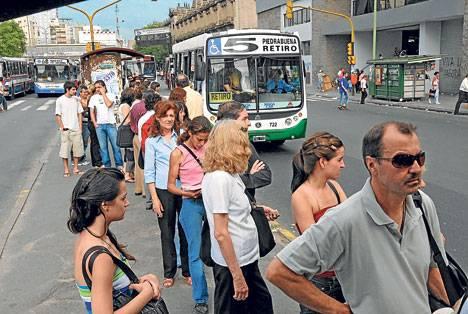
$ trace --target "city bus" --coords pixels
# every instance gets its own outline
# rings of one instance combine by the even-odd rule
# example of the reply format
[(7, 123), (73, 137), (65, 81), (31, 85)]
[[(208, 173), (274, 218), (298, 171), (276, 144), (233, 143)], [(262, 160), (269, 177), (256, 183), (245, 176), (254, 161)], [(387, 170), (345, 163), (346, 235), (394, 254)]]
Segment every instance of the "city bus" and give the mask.
[(4, 95), (9, 98), (12, 99), (19, 95), (24, 95), (31, 90), (32, 81), (29, 72), (28, 63), (28, 59), (24, 58), (20, 58), (0, 57), (0, 76), (3, 80), (4, 91)]
[(53, 56), (55, 57), (36, 57), (34, 60), (34, 90), (38, 97), (51, 94), (55, 94), (59, 95), (64, 94), (64, 86), (65, 81), (76, 81), (77, 75), (76, 66), (74, 66), (68, 58)]
[(249, 137), (252, 142), (268, 142), (281, 145), (285, 140), (305, 138), (307, 123), (307, 111), (304, 76), (304, 68), (301, 56), (300, 40), (297, 35), (271, 30), (230, 30), (225, 32), (201, 35), (188, 39), (173, 46), (173, 51), (176, 74), (185, 73), (194, 83), (195, 89), (200, 89), (204, 98), (204, 115), (214, 123), (219, 105), (227, 101), (235, 100), (243, 104), (248, 111), (251, 122)]
[(156, 65), (154, 56), (148, 55), (144, 55), (143, 59), (139, 58), (134, 58), (130, 60), (124, 61), (123, 64), (124, 70), (126, 74), (126, 77), (138, 76), (142, 79), (148, 79), (151, 81), (156, 81), (157, 79)]

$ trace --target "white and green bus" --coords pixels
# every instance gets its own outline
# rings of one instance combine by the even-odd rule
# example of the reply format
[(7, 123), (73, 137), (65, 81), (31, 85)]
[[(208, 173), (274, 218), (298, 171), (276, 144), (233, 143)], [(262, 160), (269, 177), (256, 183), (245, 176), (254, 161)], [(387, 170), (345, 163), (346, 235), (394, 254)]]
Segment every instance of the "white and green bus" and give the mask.
[(205, 102), (204, 113), (213, 123), (216, 119), (217, 108), (224, 102), (234, 100), (241, 102), (248, 111), (251, 122), (249, 133), (252, 142), (269, 142), (279, 144), (290, 139), (305, 138), (307, 122), (307, 112), (303, 63), (301, 57), (300, 41), (297, 35), (270, 30), (231, 30), (225, 32), (209, 34), (203, 34), (173, 45), (173, 53), (176, 73), (186, 73), (194, 83), (194, 88), (201, 91)]

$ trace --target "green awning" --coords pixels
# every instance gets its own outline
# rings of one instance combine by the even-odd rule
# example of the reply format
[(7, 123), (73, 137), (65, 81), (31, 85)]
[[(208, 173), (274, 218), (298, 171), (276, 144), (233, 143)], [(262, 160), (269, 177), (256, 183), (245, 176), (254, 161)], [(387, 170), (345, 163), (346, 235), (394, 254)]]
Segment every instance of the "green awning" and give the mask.
[(418, 55), (416, 56), (412, 56), (396, 57), (379, 59), (369, 60), (368, 59), (367, 64), (381, 65), (386, 64), (411, 64), (422, 63), (431, 62), (439, 60), (444, 56), (442, 55)]

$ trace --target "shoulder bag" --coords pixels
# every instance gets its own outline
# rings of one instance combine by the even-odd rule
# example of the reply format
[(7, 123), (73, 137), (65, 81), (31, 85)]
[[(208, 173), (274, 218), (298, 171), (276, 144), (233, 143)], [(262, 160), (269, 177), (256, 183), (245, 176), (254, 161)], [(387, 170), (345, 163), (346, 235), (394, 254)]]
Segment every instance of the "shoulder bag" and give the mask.
[[(88, 268), (91, 275), (94, 262), (97, 256), (103, 253), (108, 254), (112, 259), (115, 265), (121, 269), (125, 273), (132, 283), (136, 284), (139, 283), (139, 279), (127, 264), (117, 258), (106, 248), (102, 246), (93, 246), (85, 254), (82, 261), (82, 272), (86, 283), (91, 291), (92, 287), (92, 283), (87, 272), (86, 261), (89, 256), (89, 261)], [(169, 314), (167, 307), (161, 296), (158, 300), (152, 300), (146, 304), (140, 313), (143, 314)], [(114, 311), (120, 309), (132, 300), (138, 293), (135, 289), (133, 293), (129, 295), (121, 293), (113, 295), (113, 307)]]
[(468, 311), (468, 305), (465, 301), (467, 297), (468, 279), (465, 273), (454, 259), (447, 251), (446, 253), (448, 264), (446, 264), (441, 252), (435, 240), (424, 212), (421, 194), (420, 195), (419, 191), (413, 194), (413, 200), (416, 206), (421, 210), (430, 245), (434, 259), (438, 266), (449, 300), (450, 304), (448, 305), (443, 302), (429, 292), (429, 302), (431, 307), (431, 311), (434, 311), (442, 307), (456, 307), (460, 309), (455, 313), (465, 313), (462, 311)]
[(117, 145), (121, 148), (132, 148), (133, 146), (133, 140), (134, 134), (132, 130), (131, 129), (130, 124), (123, 124), (127, 119), (131, 112), (131, 108), (129, 112), (127, 115), (123, 120), (122, 124), (118, 127), (117, 134)]
[[(258, 235), (259, 245), (259, 251), (260, 257), (264, 257), (275, 247), (276, 243), (268, 221), (265, 215), (264, 208), (260, 206), (257, 206), (255, 200), (251, 194), (246, 189), (245, 193), (249, 200), (251, 207), (251, 214), (256, 226)], [(203, 262), (206, 266), (213, 267), (215, 263), (214, 262), (211, 257), (211, 242), (209, 225), (207, 220), (205, 218), (202, 228), (202, 235), (200, 251), (200, 257)]]

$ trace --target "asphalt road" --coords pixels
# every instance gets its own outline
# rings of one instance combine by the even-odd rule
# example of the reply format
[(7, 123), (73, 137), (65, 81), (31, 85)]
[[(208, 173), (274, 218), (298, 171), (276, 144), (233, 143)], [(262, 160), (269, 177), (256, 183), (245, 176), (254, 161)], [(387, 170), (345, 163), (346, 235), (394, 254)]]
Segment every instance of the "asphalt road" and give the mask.
[[(308, 135), (320, 131), (328, 131), (340, 137), (345, 145), (345, 159), (346, 167), (342, 172), (340, 181), (348, 195), (360, 190), (368, 176), (361, 157), (361, 144), (364, 134), (376, 123), (391, 120), (397, 120), (411, 122), (417, 126), (423, 150), (427, 151), (425, 179), (427, 183), (425, 190), (433, 199), (437, 207), (442, 229), (447, 239), (448, 251), (453, 254), (465, 269), (468, 270), (468, 253), (466, 246), (468, 235), (466, 228), (468, 224), (468, 191), (465, 185), (468, 181), (468, 168), (465, 159), (468, 155), (468, 117), (403, 108), (374, 105), (363, 105), (351, 103), (349, 111), (336, 110), (337, 103), (333, 100), (316, 99), (310, 96), (308, 103)], [(303, 140), (288, 141), (280, 147), (273, 147), (266, 145), (257, 145), (258, 150), (273, 170), (273, 184), (257, 191), (258, 199), (281, 210), (280, 223), (291, 231), (295, 232), (290, 212), (290, 187), (292, 172), (292, 156), (298, 151)]]
[[(63, 178), (61, 161), (58, 157), (59, 139), (54, 120), (54, 98), (37, 98), (31, 95), (10, 102), (10, 110), (0, 114), (0, 246), (0, 313), (83, 313), (82, 305), (75, 287), (72, 275), (72, 254), (74, 237), (65, 227), (71, 191), (78, 177)], [(308, 134), (321, 130), (327, 130), (339, 136), (346, 145), (346, 168), (343, 172), (341, 181), (348, 195), (359, 190), (367, 177), (360, 155), (362, 135), (375, 123), (387, 120), (404, 120), (413, 122), (418, 126), (423, 148), (428, 153), (426, 180), (428, 184), (426, 190), (433, 198), (439, 209), (439, 214), (449, 251), (468, 269), (468, 254), (464, 248), (468, 235), (464, 227), (468, 221), (465, 209), (468, 202), (468, 193), (464, 187), (468, 174), (464, 159), (468, 154), (466, 135), (468, 131), (467, 118), (401, 108), (351, 104), (350, 111), (338, 111), (333, 101), (311, 99), (308, 103), (309, 115)], [(134, 269), (140, 274), (150, 272), (162, 276), (159, 229), (152, 213), (144, 210), (144, 200), (130, 193), (130, 206), (124, 221), (117, 223), (113, 227), (120, 241), (126, 244), (137, 259)], [(269, 164), (273, 172), (273, 184), (258, 191), (258, 200), (281, 209), (282, 215), (279, 222), (287, 229), (291, 226), (289, 189), (291, 174), (291, 159), (303, 140), (285, 142), (280, 148), (262, 145), (258, 147), (260, 154)], [(190, 313), (191, 307), (190, 288), (179, 279), (173, 288), (164, 290), (163, 294), (172, 313)], [(274, 287), (270, 287), (277, 313), (295, 313), (298, 306)], [(213, 295), (213, 282), (211, 272), (207, 270), (210, 294)], [(261, 262), (261, 268), (273, 258), (271, 254)], [(284, 245), (282, 239), (278, 237), (278, 250)], [(134, 187), (128, 186), (131, 193)]]

